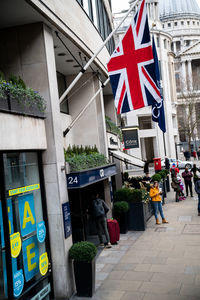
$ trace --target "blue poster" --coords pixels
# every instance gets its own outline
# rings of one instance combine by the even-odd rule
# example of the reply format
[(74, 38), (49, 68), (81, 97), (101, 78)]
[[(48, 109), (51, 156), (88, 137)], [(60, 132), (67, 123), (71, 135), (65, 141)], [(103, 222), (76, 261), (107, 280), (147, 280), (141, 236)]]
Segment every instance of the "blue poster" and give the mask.
[[(14, 233), (13, 222), (13, 215), (12, 202), (11, 198), (8, 198), (7, 201), (8, 216), (9, 222), (9, 233), (12, 234)], [(1, 240), (1, 245), (3, 249), (5, 247), (4, 234), (3, 220), (2, 213), (2, 209), (1, 200), (0, 203), (0, 224)]]
[(40, 243), (44, 242), (46, 235), (46, 230), (45, 223), (46, 222), (42, 221), (38, 223), (37, 226), (37, 238)]
[(64, 231), (65, 239), (71, 235), (71, 220), (70, 209), (69, 202), (67, 202), (62, 204), (63, 215)]
[(24, 285), (24, 278), (22, 269), (20, 269), (20, 270), (14, 273), (13, 278), (13, 293), (15, 297), (17, 297), (22, 293)]
[(36, 275), (39, 271), (39, 251), (38, 247), (37, 236), (35, 235), (31, 237), (22, 242), (23, 261), (24, 266), (25, 280), (28, 281)]
[(32, 192), (31, 194), (23, 195), (18, 197), (20, 221), (21, 229), (21, 236), (23, 237), (35, 231), (36, 231), (36, 220), (34, 206), (34, 198)]

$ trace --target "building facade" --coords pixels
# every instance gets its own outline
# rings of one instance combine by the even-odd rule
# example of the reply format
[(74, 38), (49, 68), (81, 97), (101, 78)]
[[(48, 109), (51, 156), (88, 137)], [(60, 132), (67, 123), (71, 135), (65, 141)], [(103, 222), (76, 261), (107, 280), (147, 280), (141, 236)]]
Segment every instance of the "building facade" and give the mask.
[(171, 49), (175, 55), (174, 63), (175, 69), (177, 100), (177, 105), (179, 130), (180, 140), (183, 144), (185, 149), (188, 149), (190, 144), (196, 148), (199, 146), (200, 132), (200, 125), (199, 121), (200, 105), (199, 91), (200, 87), (199, 81), (200, 59), (200, 48), (199, 44), (200, 34), (200, 9), (196, 1), (179, 1), (173, 2), (160, 0), (160, 19), (162, 23), (162, 27), (165, 32), (171, 35), (172, 38), (171, 43)]
[[(156, 44), (161, 74), (161, 85), (163, 93), (166, 124), (166, 132), (164, 135), (156, 123), (151, 120), (152, 113), (150, 107), (146, 107), (139, 110), (129, 112), (123, 116), (124, 120), (126, 126), (138, 127), (139, 144), (139, 148), (131, 150), (129, 150), (130, 153), (144, 160), (150, 161), (157, 156), (162, 158), (166, 156), (171, 157), (175, 157), (175, 143), (179, 141), (177, 126), (176, 99), (175, 72), (174, 74), (174, 54), (171, 49), (172, 36), (163, 29), (159, 17), (159, 1), (146, 0), (147, 6), (149, 22), (149, 26), (151, 33), (154, 37)], [(136, 7), (133, 14), (128, 18), (117, 32), (117, 40), (122, 38), (135, 12)], [(120, 21), (124, 13), (115, 15), (114, 22), (116, 25)], [(135, 1), (129, 1), (131, 6)]]
[[(7, 110), (1, 106), (5, 103), (1, 100), (0, 120), (1, 124), (0, 133), (0, 164), (1, 168), (0, 185), (0, 226), (1, 230), (0, 271), (1, 277), (0, 298), (6, 299), (65, 299), (69, 299), (75, 291), (72, 270), (72, 264), (68, 257), (68, 252), (74, 240), (89, 239), (92, 225), (87, 223), (86, 212), (88, 201), (97, 189), (103, 196), (106, 202), (110, 205), (111, 195), (112, 177), (117, 173), (115, 164), (96, 168), (84, 184), (77, 184), (83, 173), (66, 175), (64, 149), (70, 145), (95, 146), (108, 160), (108, 137), (106, 131), (105, 115), (107, 114), (116, 123), (116, 116), (110, 87), (106, 87), (95, 99), (70, 130), (64, 138), (63, 133), (82, 110), (98, 90), (107, 77), (106, 65), (114, 48), (114, 42), (112, 38), (99, 54), (89, 68), (62, 102), (58, 101), (60, 97), (89, 59), (100, 47), (112, 29), (111, 5), (109, 0), (101, 1), (78, 1), (70, 0), (65, 2), (61, 0), (54, 1), (38, 0), (18, 1), (2, 0), (0, 6), (0, 29), (1, 33), (0, 58), (0, 70), (5, 75), (5, 83), (11, 75), (21, 78), (27, 86), (38, 92), (45, 99), (46, 105), (45, 115), (32, 115), (14, 108), (14, 101), (8, 94), (6, 100)], [(69, 210), (69, 201), (71, 205), (71, 214)]]

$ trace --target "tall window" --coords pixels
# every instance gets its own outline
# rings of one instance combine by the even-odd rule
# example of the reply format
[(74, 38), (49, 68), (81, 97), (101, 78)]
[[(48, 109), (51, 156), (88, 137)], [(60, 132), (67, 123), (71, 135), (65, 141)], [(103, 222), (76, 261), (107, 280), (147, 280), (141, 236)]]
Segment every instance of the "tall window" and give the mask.
[[(57, 72), (57, 78), (58, 88), (59, 96), (60, 98), (65, 91), (67, 87), (66, 84), (66, 79), (64, 75), (59, 72)], [(60, 106), (60, 111), (63, 113), (69, 114), (69, 110), (67, 96), (63, 101), (61, 105)]]

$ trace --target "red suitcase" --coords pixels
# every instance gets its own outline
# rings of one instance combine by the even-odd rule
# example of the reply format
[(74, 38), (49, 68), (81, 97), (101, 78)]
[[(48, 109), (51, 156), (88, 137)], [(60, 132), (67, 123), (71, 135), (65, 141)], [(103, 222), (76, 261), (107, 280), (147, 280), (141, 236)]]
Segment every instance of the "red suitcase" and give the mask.
[(117, 221), (118, 220), (112, 219), (108, 219), (107, 221), (107, 225), (110, 238), (110, 243), (113, 244), (117, 244), (118, 240), (119, 242), (120, 236), (120, 230), (119, 225)]

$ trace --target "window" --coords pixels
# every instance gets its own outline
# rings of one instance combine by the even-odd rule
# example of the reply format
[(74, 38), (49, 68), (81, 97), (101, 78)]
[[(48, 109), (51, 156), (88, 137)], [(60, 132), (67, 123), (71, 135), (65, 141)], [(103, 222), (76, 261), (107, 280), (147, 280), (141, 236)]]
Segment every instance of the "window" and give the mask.
[(152, 122), (151, 117), (147, 116), (143, 116), (145, 117), (138, 117), (139, 129), (139, 130), (152, 129)]
[(190, 25), (190, 21), (187, 21), (187, 25)]
[(174, 22), (174, 26), (177, 26), (177, 22)]
[[(57, 81), (58, 87), (59, 97), (61, 97), (63, 93), (64, 93), (67, 88), (66, 83), (66, 79), (64, 75), (59, 72), (57, 72)], [(69, 114), (69, 110), (67, 96), (63, 101), (61, 105), (60, 106), (60, 111), (63, 113)]]
[[(46, 225), (45, 215), (43, 211), (43, 206), (38, 158), (37, 152), (11, 152), (2, 154), (3, 162), (5, 186), (1, 187), (5, 191), (4, 196), (0, 202), (0, 224), (1, 240), (0, 249), (2, 249), (3, 265), (3, 271), (4, 287), (4, 293), (10, 300), (10, 294), (17, 293), (17, 297), (23, 293), (27, 293), (24, 299), (31, 299), (29, 292), (30, 289), (37, 293), (42, 277), (48, 273), (48, 260), (50, 257), (49, 249), (46, 245), (47, 240), (46, 235)], [(15, 278), (20, 280), (24, 279), (24, 284), (20, 286), (20, 291), (10, 287), (10, 277), (14, 278), (13, 286), (15, 287)], [(6, 227), (5, 220), (2, 220), (2, 208), (6, 208), (9, 223), (9, 227)], [(7, 268), (5, 264), (5, 252), (11, 260), (11, 268)], [(12, 246), (7, 250), (6, 241), (9, 237)], [(48, 279), (46, 279), (41, 283), (48, 286)], [(0, 288), (1, 292), (2, 295), (2, 288)]]
[(164, 42), (164, 47), (166, 50), (167, 46), (166, 39), (164, 39), (163, 44)]
[(184, 21), (181, 21), (181, 25), (184, 25)]
[(168, 23), (168, 27), (171, 27), (171, 23)]
[(157, 43), (157, 47), (160, 47), (160, 41), (158, 36), (156, 39)]

